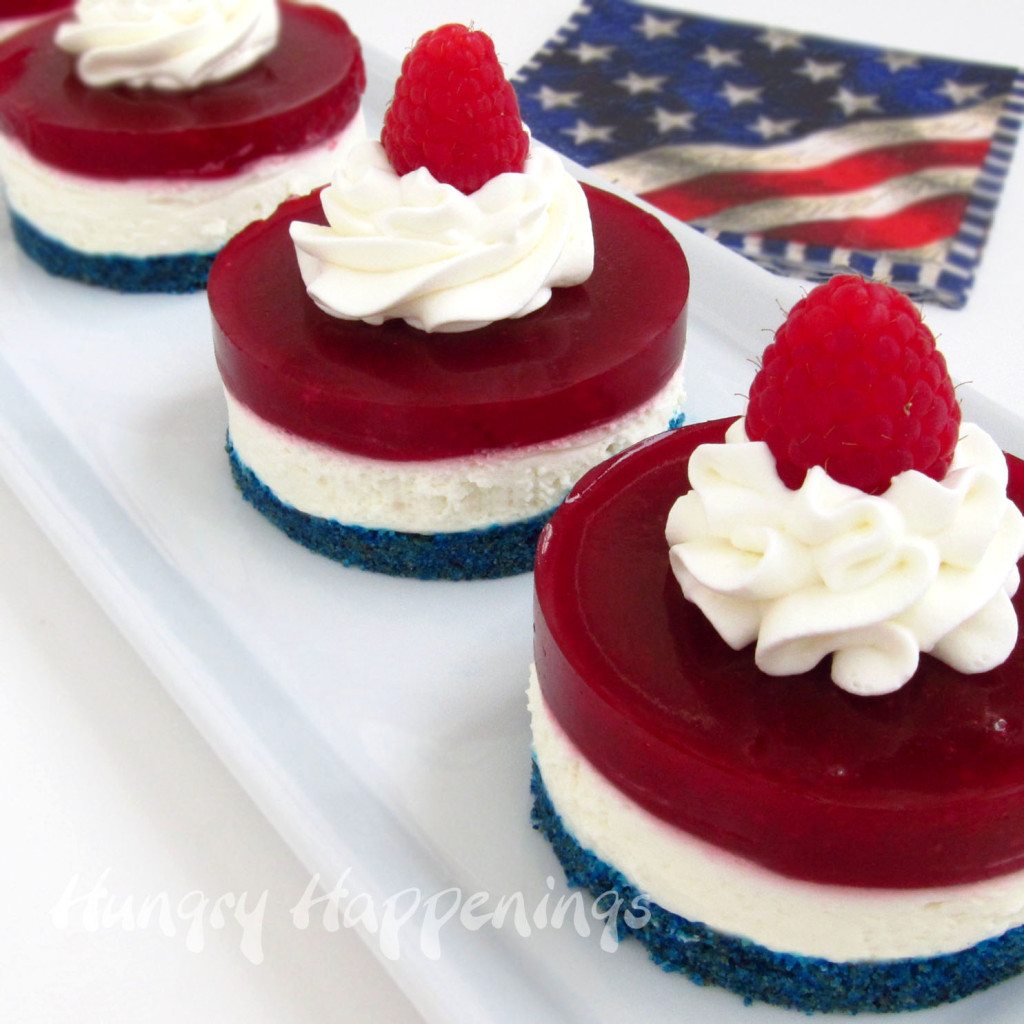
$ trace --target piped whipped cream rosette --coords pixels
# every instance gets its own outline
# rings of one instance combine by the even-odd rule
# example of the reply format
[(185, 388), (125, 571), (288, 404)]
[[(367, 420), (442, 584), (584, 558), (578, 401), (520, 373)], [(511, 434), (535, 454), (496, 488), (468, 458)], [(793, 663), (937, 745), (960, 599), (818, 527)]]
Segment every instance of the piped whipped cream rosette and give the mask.
[(254, 65), (276, 46), (280, 29), (280, 15), (277, 0), (78, 0), (74, 8), (74, 17), (57, 28), (56, 44), (76, 56), (76, 73), (90, 87), (126, 86), (170, 91), (191, 90), (236, 76)]
[(1019, 628), (1010, 600), (1020, 582), (1016, 563), (1024, 554), (1024, 518), (1006, 494), (1007, 465), (996, 443), (976, 425), (962, 424), (943, 357), (911, 303), (890, 288), (847, 276), (834, 278), (797, 304), (765, 353), (763, 365), (752, 386), (747, 417), (730, 427), (725, 444), (700, 446), (689, 464), (691, 490), (674, 504), (666, 526), (672, 568), (687, 599), (698, 605), (725, 641), (736, 650), (754, 642), (756, 666), (771, 676), (805, 673), (830, 654), (832, 681), (852, 694), (879, 695), (899, 689), (912, 677), (924, 652), (967, 674), (985, 672), (1006, 660), (1015, 645)]
[(798, 490), (789, 489), (781, 482), (768, 444), (748, 440), (741, 419), (730, 428), (724, 445), (701, 445), (688, 464), (691, 490), (674, 504), (666, 528), (673, 571), (687, 599), (697, 604), (726, 642), (736, 650), (755, 642), (756, 666), (771, 676), (805, 673), (830, 654), (833, 682), (851, 693), (874, 696), (898, 689), (914, 675), (921, 653), (929, 653), (964, 673), (984, 672), (1005, 660), (1017, 642), (1018, 626), (1010, 600), (1020, 580), (1015, 563), (1024, 555), (1024, 517), (1006, 495), (1006, 462), (996, 443), (976, 425), (964, 423), (950, 471), (938, 482), (913, 469), (897, 476), (883, 496), (873, 496), (831, 479), (822, 467), (812, 467)]
[(375, 324), (396, 318), (427, 332), (462, 332), (531, 313), (549, 302), (552, 288), (579, 285), (591, 276), (595, 254), (588, 204), (579, 183), (565, 170), (559, 157), (549, 150), (532, 146), (523, 171), (500, 173), (470, 195), (436, 178), (426, 166), (398, 175), (380, 142), (368, 140), (352, 148), (321, 199), (328, 225), (294, 222), (291, 229), (304, 282), (313, 301), (329, 315)]

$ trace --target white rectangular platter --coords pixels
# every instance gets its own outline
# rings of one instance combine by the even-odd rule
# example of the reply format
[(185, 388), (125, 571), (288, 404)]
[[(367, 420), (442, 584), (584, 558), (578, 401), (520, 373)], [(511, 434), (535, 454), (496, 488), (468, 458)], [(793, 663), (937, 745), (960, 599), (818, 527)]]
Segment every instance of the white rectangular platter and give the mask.
[[(88, 586), (303, 861), (329, 885), (344, 876), (353, 915), (363, 918), (365, 937), (428, 1021), (486, 1024), (693, 1020), (751, 1024), (797, 1017), (698, 987), (650, 967), (635, 942), (606, 953), (597, 922), (585, 938), (569, 927), (519, 929), (511, 913), (502, 928), (465, 929), (455, 920), (431, 929), (429, 917), (478, 892), (489, 894), (482, 913), (520, 892), (530, 914), (549, 892), (566, 893), (550, 848), (528, 826), (529, 735), (523, 696), (531, 653), (531, 577), (458, 584), (396, 580), (348, 570), (297, 547), (245, 505), (232, 484), (224, 455), (225, 411), (213, 360), (206, 297), (121, 296), (49, 278), (17, 252), (6, 228), (0, 233), (0, 470)], [(689, 419), (739, 413), (754, 359), (803, 286), (770, 276), (675, 223), (693, 272), (688, 353)], [(1024, 981), (926, 1015), (936, 1022), (1017, 1022), (1024, 999)], [(1024, 453), (1024, 423), (989, 398), (965, 388), (968, 412), (982, 421), (1005, 447)], [(366, 908), (373, 904), (379, 926), (389, 898), (404, 893), (397, 912), (422, 899), (417, 915), (394, 929), (397, 948), (383, 941)], [(370, 52), (369, 114), (379, 118), (394, 66)]]

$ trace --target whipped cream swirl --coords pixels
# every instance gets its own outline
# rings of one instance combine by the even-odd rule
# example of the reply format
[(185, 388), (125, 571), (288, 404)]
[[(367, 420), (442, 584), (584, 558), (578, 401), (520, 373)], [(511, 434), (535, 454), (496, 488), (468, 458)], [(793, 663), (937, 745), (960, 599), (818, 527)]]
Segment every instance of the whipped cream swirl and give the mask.
[(532, 146), (523, 173), (501, 173), (470, 196), (436, 180), (425, 167), (397, 176), (379, 142), (369, 140), (354, 147), (321, 198), (329, 226), (295, 222), (290, 226), (301, 272), (311, 299), (330, 316), (378, 325), (397, 317), (428, 333), (468, 331), (500, 320), (524, 316), (546, 304), (554, 287), (578, 285), (589, 277), (593, 268), (593, 237), (586, 195), (552, 151)]
[(185, 91), (232, 77), (253, 66), (276, 46), (281, 18), (276, 0), (77, 0), (73, 19), (59, 26), (56, 36), (56, 45), (77, 56), (76, 69), (79, 78), (92, 88), (125, 85), (135, 88), (149, 87), (165, 91)]
[(964, 423), (951, 468), (940, 482), (913, 470), (897, 475), (884, 495), (875, 497), (831, 479), (820, 466), (811, 468), (800, 490), (789, 490), (779, 479), (772, 454), (765, 442), (749, 442), (741, 419), (728, 428), (725, 444), (700, 445), (688, 464), (692, 490), (675, 502), (666, 525), (672, 569), (686, 597), (698, 605), (725, 641), (737, 650), (756, 640), (755, 662), (768, 675), (787, 675), (805, 672), (832, 653), (832, 681), (852, 694), (871, 695), (892, 692), (907, 683), (924, 651), (963, 673), (985, 672), (1006, 660), (1015, 645), (1019, 626), (1010, 599), (1020, 582), (1016, 563), (1024, 554), (1024, 517), (1006, 494), (1008, 466), (996, 443), (976, 425)]

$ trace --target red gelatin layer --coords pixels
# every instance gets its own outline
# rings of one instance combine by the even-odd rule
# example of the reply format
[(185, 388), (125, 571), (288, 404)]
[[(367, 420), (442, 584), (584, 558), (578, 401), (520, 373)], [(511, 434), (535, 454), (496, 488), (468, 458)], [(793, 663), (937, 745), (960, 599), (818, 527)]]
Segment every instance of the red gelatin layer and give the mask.
[(378, 327), (334, 318), (321, 311), (305, 293), (288, 227), (292, 219), (325, 223), (318, 195), (286, 203), (269, 220), (252, 225), (228, 244), (215, 261), (209, 284), (218, 365), (228, 391), (261, 417), (301, 436), (352, 453), (393, 460), (436, 459), (547, 441), (593, 427), (627, 413), (650, 398), (668, 382), (682, 360), (689, 279), (685, 258), (675, 240), (657, 220), (627, 202), (602, 191), (586, 188), (595, 235), (596, 267), (591, 279), (576, 287), (555, 289), (550, 302), (530, 315), (461, 334), (424, 333), (396, 319)]
[[(624, 793), (662, 819), (777, 872), (822, 883), (905, 888), (966, 883), (1024, 868), (1024, 643), (1002, 667), (968, 677), (925, 655), (913, 680), (893, 695), (866, 698), (849, 695), (830, 682), (829, 659), (800, 677), (772, 678), (755, 669), (752, 647), (734, 653), (696, 607), (685, 600), (670, 570), (663, 525), (674, 500), (687, 489), (688, 458), (698, 443), (722, 441), (727, 421), (716, 421), (644, 442), (584, 476), (541, 538), (536, 569), (535, 654), (542, 691), (555, 717), (584, 756)], [(1024, 463), (1010, 456), (1010, 498), (1024, 505)], [(1024, 587), (1014, 599), (1019, 619), (1024, 613)]]
[(52, 39), (60, 18), (49, 18), (0, 45), (0, 129), (24, 145), (37, 159), (66, 171), (99, 178), (122, 180), (150, 177), (216, 178), (231, 175), (257, 159), (313, 146), (339, 134), (357, 112), (366, 80), (359, 44), (342, 19), (324, 8), (281, 3), (282, 24), (278, 45), (263, 60), (237, 77), (189, 92), (169, 93), (149, 89), (89, 88), (76, 77), (73, 56), (59, 49)]
[(69, 8), (72, 4), (72, 0), (5, 0), (2, 11), (0, 11), (0, 22), (9, 19), (31, 17)]

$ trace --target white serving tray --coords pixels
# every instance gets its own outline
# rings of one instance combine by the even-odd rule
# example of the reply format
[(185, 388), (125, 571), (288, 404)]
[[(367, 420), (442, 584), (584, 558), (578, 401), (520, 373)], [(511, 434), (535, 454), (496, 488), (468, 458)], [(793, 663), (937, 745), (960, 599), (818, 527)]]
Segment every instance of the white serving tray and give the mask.
[[(381, 916), (388, 898), (414, 887), (424, 900), (449, 888), (491, 894), (481, 913), (519, 892), (531, 914), (553, 885), (554, 899), (567, 893), (553, 852), (529, 827), (529, 737), (524, 695), (531, 650), (531, 577), (458, 584), (397, 580), (343, 568), (291, 543), (242, 501), (231, 481), (223, 448), (226, 415), (213, 360), (206, 297), (121, 296), (48, 277), (17, 251), (6, 228), (0, 231), (0, 470), (96, 597), (305, 864), (331, 887), (343, 875), (349, 894), (365, 893)], [(799, 1018), (664, 974), (649, 965), (636, 942), (603, 952), (596, 923), (588, 939), (565, 927), (519, 936), (511, 913), (504, 928), (469, 931), (453, 920), (439, 930), (439, 957), (423, 944), (422, 913), (397, 931), (399, 956), (385, 964), (428, 1022), (490, 1024), (695, 1020), (751, 1024)], [(771, 276), (676, 223), (693, 272), (687, 366), (690, 421), (739, 412), (755, 358), (802, 285)], [(1018, 981), (925, 1016), (936, 1022), (1018, 1022), (1024, 982)], [(1006, 447), (1024, 453), (1024, 423), (986, 397), (976, 371), (967, 406)], [(394, 63), (370, 52), (369, 120), (382, 111)], [(381, 953), (380, 937), (362, 929), (372, 948)]]

